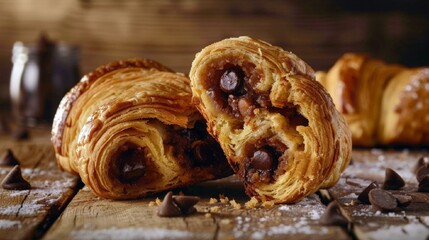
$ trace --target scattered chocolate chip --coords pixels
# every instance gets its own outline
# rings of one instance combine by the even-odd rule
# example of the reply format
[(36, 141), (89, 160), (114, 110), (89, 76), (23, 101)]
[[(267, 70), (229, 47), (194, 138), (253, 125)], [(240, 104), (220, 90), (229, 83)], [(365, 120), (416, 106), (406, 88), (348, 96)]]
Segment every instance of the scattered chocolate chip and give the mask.
[(12, 134), (12, 138), (16, 140), (25, 140), (29, 139), (30, 135), (28, 129), (24, 128), (22, 128), (15, 130)]
[(408, 206), (411, 202), (412, 201), (412, 197), (408, 195), (404, 195), (394, 194), (393, 195), (397, 200), (398, 206), (403, 208)]
[(416, 177), (419, 183), (420, 182), (421, 182), (423, 178), (429, 175), (429, 165), (425, 164), (417, 170)]
[(396, 190), (401, 188), (406, 185), (404, 181), (400, 175), (390, 168), (386, 168), (385, 173), (385, 180), (383, 185), (382, 188), (386, 190)]
[(414, 167), (413, 172), (417, 174), (417, 172), (419, 169), (429, 163), (427, 163), (427, 158), (423, 157), (420, 157), (417, 162), (415, 166)]
[(320, 223), (324, 225), (335, 226), (339, 226), (346, 227), (348, 224), (348, 220), (341, 214), (339, 206), (337, 202), (335, 201), (331, 201), (333, 202), (329, 203), (324, 213), (321, 217), (320, 219)]
[(0, 158), (0, 166), (12, 166), (19, 165), (19, 162), (11, 150), (12, 149), (7, 149), (4, 153)]
[(238, 109), (241, 115), (243, 116), (247, 116), (252, 114), (255, 108), (252, 104), (250, 100), (246, 98), (240, 98), (240, 100), (238, 102)]
[(178, 196), (173, 196), (173, 200), (183, 213), (188, 214), (195, 212), (196, 210), (194, 207), (194, 206), (200, 199), (199, 197), (195, 196), (186, 196), (176, 195)]
[(273, 164), (273, 160), (271, 154), (267, 151), (263, 149), (254, 152), (253, 156), (251, 159), (251, 166), (256, 169), (261, 170), (269, 170), (272, 168)]
[(429, 175), (425, 175), (427, 176), (423, 177), (419, 183), (418, 188), (418, 192), (429, 192)]
[(4, 189), (13, 190), (24, 190), (31, 189), (31, 185), (23, 178), (21, 173), (21, 169), (18, 164), (14, 167), (10, 171), (5, 177), (2, 182), (2, 186)]
[(384, 190), (380, 189), (372, 189), (369, 193), (369, 200), (373, 207), (380, 210), (384, 212), (387, 211), (391, 211), (395, 209), (398, 205), (397, 199), (394, 196), (388, 192)]
[(368, 193), (373, 189), (379, 188), (378, 183), (374, 181), (375, 182), (371, 182), (359, 195), (357, 199), (361, 202), (366, 204), (370, 204)]
[(174, 202), (172, 196), (174, 195), (173, 194), (170, 190), (165, 196), (162, 203), (161, 204), (158, 208), (158, 213), (157, 211), (158, 216), (163, 217), (173, 217), (180, 216), (182, 215), (182, 211), (180, 209)]
[(244, 73), (241, 71), (237, 69), (231, 69), (226, 71), (225, 71), (220, 80), (220, 87), (223, 92), (228, 93), (233, 93), (237, 91), (239, 89), (244, 77)]

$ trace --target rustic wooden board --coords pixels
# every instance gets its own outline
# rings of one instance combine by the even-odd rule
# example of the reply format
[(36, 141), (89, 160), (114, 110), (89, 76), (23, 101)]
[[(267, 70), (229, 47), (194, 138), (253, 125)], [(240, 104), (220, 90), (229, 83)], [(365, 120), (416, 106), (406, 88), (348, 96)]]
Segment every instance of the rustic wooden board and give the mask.
[[(32, 186), (32, 190), (5, 190), (0, 187), (0, 239), (28, 239), (40, 237), (52, 223), (66, 205), (76, 193), (79, 181), (77, 177), (67, 173), (61, 172), (57, 167), (54, 158), (54, 152), (47, 138), (48, 134), (38, 135), (39, 130), (32, 131), (33, 138), (28, 141), (23, 141), (15, 142), (4, 136), (0, 138), (0, 155), (8, 148), (11, 148), (21, 163), (21, 167), (23, 176)], [(0, 182), (2, 181), (12, 167), (0, 167)]]
[[(243, 187), (234, 176), (229, 178), (205, 183), (182, 189), (185, 194), (202, 196), (202, 200), (196, 206), (198, 213), (187, 217), (167, 218), (161, 218), (156, 215), (157, 206), (148, 206), (154, 197), (131, 201), (114, 201), (102, 199), (95, 196), (85, 187), (79, 192), (45, 236), (44, 239), (138, 239), (142, 238), (151, 239), (264, 239), (351, 239), (344, 230), (339, 227), (328, 227), (319, 225), (319, 219), (326, 208), (317, 195), (312, 195), (298, 204), (292, 205), (278, 205), (266, 208), (245, 209), (244, 203), (248, 200), (243, 191)], [(209, 198), (219, 198), (219, 194), (224, 194), (230, 201), (234, 199), (242, 207), (239, 209), (228, 202), (210, 203)], [(162, 198), (163, 194), (158, 197)]]
[[(342, 212), (349, 220), (353, 222), (353, 233), (360, 239), (427, 239), (429, 236), (429, 226), (428, 222), (429, 210), (429, 193), (424, 193), (416, 192), (417, 188), (417, 181), (413, 172), (412, 172), (418, 158), (423, 155), (428, 155), (427, 152), (417, 151), (393, 151), (376, 149), (374, 150), (355, 150), (353, 153), (353, 164), (349, 166), (337, 185), (325, 192), (331, 199), (335, 199), (340, 203)], [(409, 206), (398, 212), (383, 213), (374, 209), (369, 205), (362, 204), (356, 200), (359, 193), (373, 181), (377, 181), (381, 185), (384, 181), (385, 167), (392, 168), (400, 174), (406, 182), (404, 189), (392, 191), (393, 193), (406, 194), (412, 197), (413, 201)]]

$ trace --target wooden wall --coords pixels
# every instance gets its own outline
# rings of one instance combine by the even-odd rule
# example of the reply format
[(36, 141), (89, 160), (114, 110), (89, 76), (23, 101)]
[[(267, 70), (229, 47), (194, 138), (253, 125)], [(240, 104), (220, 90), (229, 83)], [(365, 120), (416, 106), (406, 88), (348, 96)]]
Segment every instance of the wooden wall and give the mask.
[(18, 40), (28, 43), (36, 41), (43, 30), (53, 39), (64, 41), (80, 46), (80, 64), (82, 73), (113, 60), (132, 57), (152, 58), (181, 72), (188, 72), (195, 53), (208, 44), (231, 36), (248, 35), (265, 40), (295, 53), (306, 61), (316, 69), (327, 69), (342, 53), (350, 51), (368, 52), (389, 62), (396, 62), (412, 66), (421, 65), (429, 65), (429, 5), (423, 0), (401, 1), (397, 0), (363, 1), (351, 1), (329, 0), (322, 1), (276, 0), (271, 1), (241, 0), (129, 0), (123, 1), (109, 0), (0, 0), (0, 101), (3, 107), (7, 106), (9, 78), (11, 66), (11, 49), (14, 42)]

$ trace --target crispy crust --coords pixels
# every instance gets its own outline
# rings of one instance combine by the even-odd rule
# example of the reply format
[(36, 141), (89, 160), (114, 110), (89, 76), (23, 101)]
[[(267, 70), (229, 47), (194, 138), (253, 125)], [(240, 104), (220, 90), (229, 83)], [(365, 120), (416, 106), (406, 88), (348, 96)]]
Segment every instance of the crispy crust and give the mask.
[[(208, 123), (210, 132), (220, 143), (231, 166), (244, 183), (247, 195), (254, 196), (263, 202), (290, 203), (296, 202), (320, 189), (334, 185), (350, 160), (351, 152), (351, 134), (344, 120), (335, 107), (328, 93), (315, 79), (313, 69), (295, 55), (265, 42), (247, 37), (226, 39), (208, 46), (196, 55), (190, 73), (193, 101)], [(246, 92), (254, 92), (253, 103), (254, 109), (252, 114), (235, 113), (229, 102), (235, 97), (242, 99), (243, 95), (223, 97), (224, 93), (217, 95), (220, 74), (230, 67), (242, 69), (246, 75), (244, 79), (247, 88)], [(267, 180), (263, 178), (266, 172), (251, 167), (251, 157), (256, 149), (273, 148), (280, 154), (277, 166), (269, 170), (271, 178)]]

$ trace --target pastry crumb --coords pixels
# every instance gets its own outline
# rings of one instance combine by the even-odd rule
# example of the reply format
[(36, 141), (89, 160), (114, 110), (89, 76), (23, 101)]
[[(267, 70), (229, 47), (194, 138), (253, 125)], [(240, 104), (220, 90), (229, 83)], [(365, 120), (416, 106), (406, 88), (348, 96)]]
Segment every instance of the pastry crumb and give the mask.
[(152, 207), (156, 205), (155, 201), (150, 201), (148, 204), (149, 207)]
[(245, 208), (250, 209), (258, 207), (258, 205), (259, 201), (254, 197), (253, 196), (250, 200), (245, 203)]
[(211, 213), (207, 213), (204, 215), (207, 219), (208, 218), (212, 217)]
[(237, 203), (234, 199), (228, 202), (232, 205), (230, 206), (232, 206), (236, 209), (241, 209), (241, 204)]
[(219, 212), (220, 208), (219, 206), (212, 206), (214, 207), (210, 207), (209, 211), (214, 213)]
[(228, 203), (229, 201), (228, 197), (227, 197), (222, 194), (220, 194), (219, 197), (220, 202), (223, 203)]
[(274, 201), (266, 201), (262, 203), (262, 205), (264, 208), (268, 208), (274, 206)]
[(161, 205), (162, 201), (157, 197), (155, 200), (156, 205), (159, 206)]
[(210, 198), (209, 203), (212, 204), (216, 203), (219, 201), (215, 198)]

